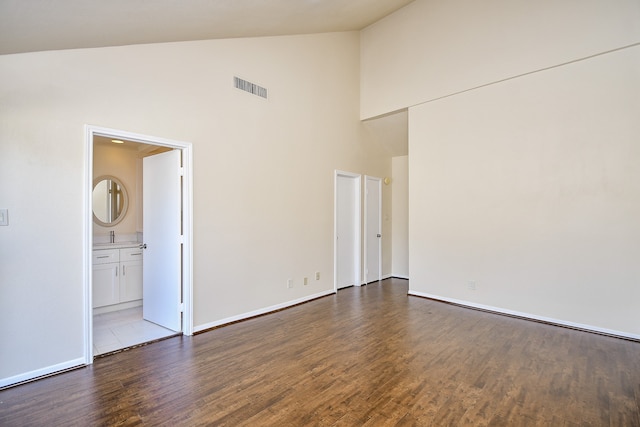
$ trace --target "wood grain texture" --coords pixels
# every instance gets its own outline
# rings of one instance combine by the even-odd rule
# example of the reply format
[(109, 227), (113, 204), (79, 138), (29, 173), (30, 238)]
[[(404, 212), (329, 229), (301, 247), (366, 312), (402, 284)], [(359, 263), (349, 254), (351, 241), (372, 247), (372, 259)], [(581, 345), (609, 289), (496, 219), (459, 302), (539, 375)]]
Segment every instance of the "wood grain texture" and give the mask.
[(407, 295), (407, 281), (392, 279), (358, 288), (350, 288), (312, 302), (191, 337), (172, 338), (96, 360), (92, 366), (0, 391), (0, 426), (44, 426), (135, 425), (168, 426), (640, 426), (640, 343), (467, 309)]

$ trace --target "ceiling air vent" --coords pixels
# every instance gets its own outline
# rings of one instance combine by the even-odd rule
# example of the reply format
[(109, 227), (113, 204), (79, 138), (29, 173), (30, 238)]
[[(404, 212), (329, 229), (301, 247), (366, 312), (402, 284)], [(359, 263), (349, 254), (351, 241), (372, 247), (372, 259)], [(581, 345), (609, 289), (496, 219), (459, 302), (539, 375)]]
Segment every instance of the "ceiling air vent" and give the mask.
[(258, 85), (242, 79), (238, 77), (234, 77), (234, 85), (236, 88), (250, 93), (261, 97), (267, 99), (267, 89)]

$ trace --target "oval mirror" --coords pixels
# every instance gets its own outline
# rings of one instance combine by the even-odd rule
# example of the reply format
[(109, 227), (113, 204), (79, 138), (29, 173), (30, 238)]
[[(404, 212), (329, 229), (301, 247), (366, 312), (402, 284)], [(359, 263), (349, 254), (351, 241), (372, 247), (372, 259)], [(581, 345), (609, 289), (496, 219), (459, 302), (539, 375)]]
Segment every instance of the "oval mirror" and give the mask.
[(123, 184), (116, 178), (112, 176), (102, 176), (94, 179), (94, 186), (92, 196), (93, 218), (96, 223), (102, 226), (107, 227), (113, 226), (122, 221), (126, 213), (128, 205), (128, 198), (126, 190)]

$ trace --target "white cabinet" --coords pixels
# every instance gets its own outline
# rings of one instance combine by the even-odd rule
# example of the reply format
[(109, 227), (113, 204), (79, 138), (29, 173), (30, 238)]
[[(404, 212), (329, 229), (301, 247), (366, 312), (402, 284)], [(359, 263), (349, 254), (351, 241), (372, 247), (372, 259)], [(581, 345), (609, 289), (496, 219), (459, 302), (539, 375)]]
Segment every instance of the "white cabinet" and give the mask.
[(128, 248), (126, 249), (120, 249), (120, 281), (119, 285), (120, 291), (120, 302), (139, 300), (143, 298), (142, 277), (143, 266), (142, 253), (143, 250), (139, 248)]
[(117, 304), (135, 301), (142, 299), (142, 249), (135, 247), (131, 248), (111, 249), (98, 249), (93, 251), (93, 308), (97, 308)]
[(118, 275), (119, 271), (119, 263), (110, 263), (106, 264), (93, 264), (93, 293), (92, 297), (93, 303), (93, 308), (120, 303), (119, 302), (119, 279)]

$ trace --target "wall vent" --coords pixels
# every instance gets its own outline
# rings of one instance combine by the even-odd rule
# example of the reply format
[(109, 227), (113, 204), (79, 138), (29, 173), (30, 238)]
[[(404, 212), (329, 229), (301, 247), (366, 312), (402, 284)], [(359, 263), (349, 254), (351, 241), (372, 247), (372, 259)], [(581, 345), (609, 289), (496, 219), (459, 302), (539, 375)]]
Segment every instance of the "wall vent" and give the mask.
[(261, 97), (267, 99), (267, 89), (258, 85), (242, 79), (238, 77), (234, 77), (234, 85), (236, 88), (250, 93)]

